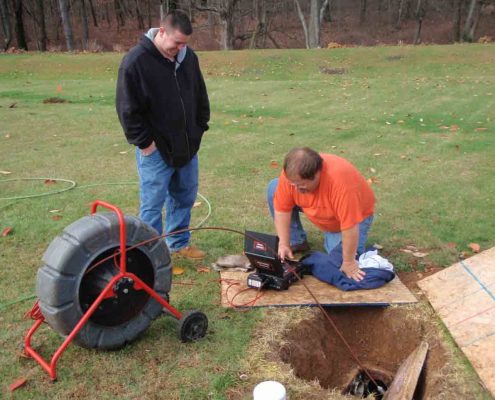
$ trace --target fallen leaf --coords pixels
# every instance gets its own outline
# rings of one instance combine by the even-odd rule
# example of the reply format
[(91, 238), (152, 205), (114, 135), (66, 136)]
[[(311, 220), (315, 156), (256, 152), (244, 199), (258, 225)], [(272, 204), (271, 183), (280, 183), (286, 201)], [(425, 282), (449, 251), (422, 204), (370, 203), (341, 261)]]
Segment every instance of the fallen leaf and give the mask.
[(63, 92), (62, 91), (62, 86), (61, 84), (57, 84), (56, 88), (56, 92), (59, 93)]
[(381, 153), (374, 153), (375, 158), (376, 157), (381, 156)]
[(198, 201), (194, 203), (193, 208), (196, 207), (198, 207), (202, 205), (202, 202)]
[(376, 173), (376, 169), (375, 169), (371, 167), (370, 168), (370, 172), (372, 173)]
[(184, 269), (179, 267), (175, 267), (175, 265), (172, 269), (173, 276), (174, 275), (180, 275), (184, 273)]
[(52, 218), (52, 220), (59, 220), (63, 218), (63, 216), (61, 215), (54, 215), (50, 218)]
[(273, 161), (273, 159), (270, 164), (270, 167), (273, 168), (279, 168), (279, 165), (277, 161)]
[(8, 227), (4, 229), (3, 228), (2, 232), (0, 236), (5, 237), (11, 233), (13, 229), (12, 227)]
[(49, 185), (56, 184), (56, 181), (51, 179), (46, 179), (44, 182), (44, 184)]
[(383, 248), (383, 246), (379, 244), (375, 243), (373, 246), (374, 248), (378, 250), (382, 250)]
[(197, 272), (202, 273), (209, 273), (210, 271), (210, 269), (208, 267), (204, 266), (198, 266), (196, 269)]
[(20, 378), (15, 381), (9, 386), (9, 391), (12, 392), (23, 386), (27, 383), (27, 379), (25, 378)]
[(120, 151), (119, 154), (125, 155), (126, 154), (131, 150), (127, 150), (125, 151)]
[(440, 126), (440, 129), (445, 130), (449, 129), (449, 126)]
[(412, 252), (412, 254), (414, 257), (421, 258), (425, 257), (429, 254), (428, 253), (418, 252)]
[(368, 184), (372, 185), (373, 184), (380, 184), (380, 182), (375, 176), (371, 176), (371, 177), (367, 179)]
[(459, 128), (460, 127), (456, 125), (452, 125), (450, 128), (451, 133), (452, 132), (456, 132)]
[(11, 174), (11, 173), (10, 171), (0, 170), (0, 174), (5, 175)]
[(8, 139), (12, 136), (10, 134), (6, 134), (5, 137), (6, 138)]
[(468, 246), (472, 251), (476, 253), (480, 252), (480, 245), (476, 243), (470, 243)]
[(412, 250), (408, 249), (401, 249), (399, 250), (405, 253), (412, 254), (413, 252)]
[(487, 129), (488, 128), (484, 128), (480, 127), (481, 128), (476, 128), (475, 131), (478, 132), (486, 131)]
[(457, 246), (457, 244), (453, 242), (449, 242), (445, 245), (449, 248), (456, 248)]
[(52, 210), (49, 210), (50, 213), (58, 213), (62, 210), (56, 209)]

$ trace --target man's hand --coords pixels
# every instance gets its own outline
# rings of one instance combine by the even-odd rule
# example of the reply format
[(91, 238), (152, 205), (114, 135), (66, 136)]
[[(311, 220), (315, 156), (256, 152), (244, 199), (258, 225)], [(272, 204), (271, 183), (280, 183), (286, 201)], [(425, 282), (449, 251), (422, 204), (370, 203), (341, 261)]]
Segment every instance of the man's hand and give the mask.
[(364, 277), (366, 275), (365, 272), (360, 269), (358, 263), (355, 259), (350, 261), (344, 261), (340, 269), (347, 277), (355, 280), (356, 281), (361, 281)]
[(144, 149), (141, 149), (141, 154), (144, 156), (148, 156), (152, 154), (156, 149), (156, 146), (154, 140), (151, 144), (151, 145)]
[(294, 257), (291, 249), (289, 245), (280, 244), (279, 242), (278, 251), (278, 255), (281, 260), (289, 259), (293, 259)]

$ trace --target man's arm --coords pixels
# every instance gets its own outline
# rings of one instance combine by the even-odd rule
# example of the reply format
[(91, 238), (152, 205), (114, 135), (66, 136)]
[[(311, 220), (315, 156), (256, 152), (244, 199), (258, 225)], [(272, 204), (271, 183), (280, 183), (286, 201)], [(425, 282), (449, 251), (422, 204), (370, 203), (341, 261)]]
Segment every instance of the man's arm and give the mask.
[(150, 154), (153, 150), (154, 143), (146, 122), (143, 117), (144, 113), (141, 106), (144, 102), (143, 96), (134, 81), (130, 73), (124, 68), (119, 69), (116, 93), (116, 108), (119, 119), (127, 139), (129, 143), (137, 146)]
[(352, 227), (348, 229), (342, 231), (343, 262), (341, 267), (341, 271), (345, 273), (348, 278), (351, 278), (357, 281), (361, 281), (365, 275), (365, 272), (360, 269), (358, 263), (355, 259), (359, 240), (359, 224), (357, 224)]
[(201, 72), (198, 59), (196, 58), (197, 71), (199, 82), (198, 104), (197, 123), (203, 130), (203, 131), (207, 131), (209, 128), (208, 123), (210, 119), (210, 105), (206, 87), (203, 76)]
[(290, 248), (290, 230), (291, 216), (291, 212), (280, 212), (276, 210), (274, 212), (274, 221), (276, 230), (279, 240), (278, 255), (282, 260), (288, 258), (292, 259), (294, 257), (292, 252)]

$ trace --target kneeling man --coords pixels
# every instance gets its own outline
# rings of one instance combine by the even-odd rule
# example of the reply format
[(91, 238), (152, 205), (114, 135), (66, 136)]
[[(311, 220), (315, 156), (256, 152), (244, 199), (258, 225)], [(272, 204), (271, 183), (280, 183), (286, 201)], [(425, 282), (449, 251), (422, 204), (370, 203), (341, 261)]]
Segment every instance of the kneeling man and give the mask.
[(299, 212), (303, 212), (311, 222), (324, 232), (324, 246), (328, 253), (342, 241), (343, 261), (341, 269), (348, 277), (360, 281), (365, 274), (359, 267), (355, 254), (364, 252), (367, 235), (373, 219), (375, 200), (374, 193), (365, 179), (351, 163), (343, 158), (330, 154), (320, 154), (307, 147), (293, 149), (286, 155), (281, 176), (269, 183), (267, 197), (270, 210), (274, 219), (276, 231), (280, 240), (278, 253), (280, 258), (293, 258), (293, 252), (308, 250), (307, 237), (300, 220)]

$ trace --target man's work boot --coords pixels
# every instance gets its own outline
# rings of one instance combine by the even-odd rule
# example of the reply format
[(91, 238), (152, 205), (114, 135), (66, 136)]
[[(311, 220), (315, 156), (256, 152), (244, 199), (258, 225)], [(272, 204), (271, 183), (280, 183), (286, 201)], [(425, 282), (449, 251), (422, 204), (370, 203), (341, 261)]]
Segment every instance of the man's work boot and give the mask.
[(304, 242), (290, 246), (292, 252), (294, 253), (298, 253), (308, 251), (310, 250), (309, 242), (305, 241)]
[(206, 253), (198, 248), (192, 245), (189, 245), (189, 246), (182, 248), (175, 253), (183, 257), (193, 260), (201, 260), (205, 258), (206, 257)]

